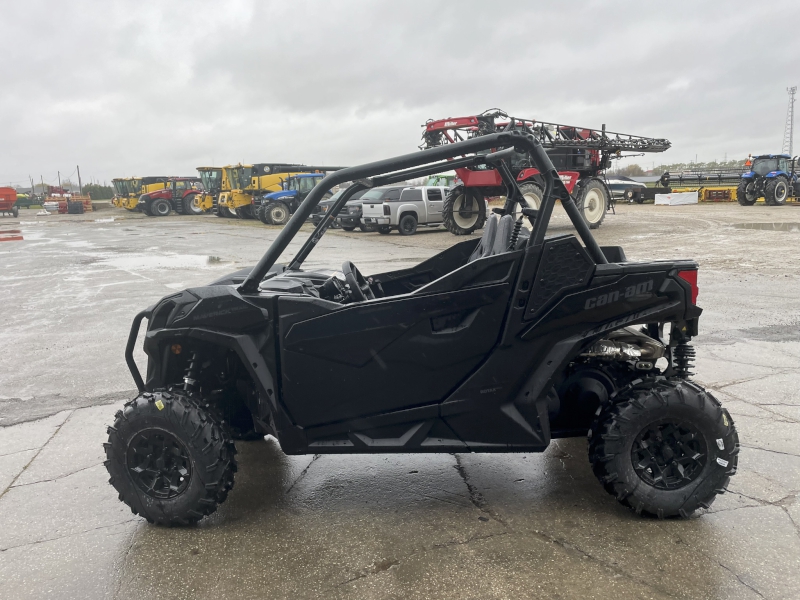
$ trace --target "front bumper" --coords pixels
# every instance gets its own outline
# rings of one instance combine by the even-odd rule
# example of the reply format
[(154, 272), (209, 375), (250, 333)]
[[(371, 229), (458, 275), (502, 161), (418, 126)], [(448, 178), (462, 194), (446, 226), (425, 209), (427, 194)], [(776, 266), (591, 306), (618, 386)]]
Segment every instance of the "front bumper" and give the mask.
[(357, 216), (341, 216), (336, 218), (336, 220), (340, 225), (345, 226), (351, 226), (356, 227), (361, 225), (361, 219)]

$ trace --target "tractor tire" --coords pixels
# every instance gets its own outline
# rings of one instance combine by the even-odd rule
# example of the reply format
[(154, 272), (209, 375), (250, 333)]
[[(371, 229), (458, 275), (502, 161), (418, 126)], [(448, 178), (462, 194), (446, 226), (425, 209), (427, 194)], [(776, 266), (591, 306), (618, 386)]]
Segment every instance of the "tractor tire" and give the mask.
[(708, 508), (719, 493), (723, 493), (737, 467), (739, 448), (738, 436), (730, 415), (711, 394), (695, 383), (675, 378), (652, 377), (645, 380), (636, 380), (618, 393), (612, 402), (600, 407), (589, 434), (589, 459), (594, 473), (607, 492), (615, 496), (619, 502), (635, 511), (658, 517), (688, 517), (699, 508)]
[(256, 217), (253, 211), (253, 205), (243, 205), (236, 208), (236, 217), (240, 219), (255, 219)]
[(745, 206), (751, 206), (755, 204), (758, 198), (755, 181), (752, 179), (742, 179), (739, 184), (737, 190), (737, 200), (740, 205)]
[(398, 231), (400, 235), (407, 236), (413, 235), (416, 231), (418, 222), (416, 216), (412, 214), (404, 214), (401, 218), (398, 224)]
[(195, 216), (202, 215), (204, 211), (198, 206), (196, 202), (201, 196), (197, 194), (192, 194), (182, 199), (183, 213), (187, 215), (191, 215)]
[(225, 210), (227, 210), (227, 216), (230, 218), (238, 218), (237, 215), (237, 210), (236, 208), (226, 207)]
[(386, 225), (382, 225), (377, 227), (377, 232), (378, 230), (379, 234), (385, 235), (390, 234), (391, 230), (391, 227)]
[(233, 215), (228, 207), (224, 206), (219, 206), (217, 209), (217, 216), (223, 218), (233, 218)]
[(781, 206), (785, 205), (789, 194), (789, 184), (785, 177), (779, 177), (781, 176), (773, 178), (766, 186), (765, 191), (765, 201), (768, 206)]
[(19, 216), (19, 209), (17, 206), (13, 206), (12, 209), (12, 215), (14, 218), (18, 218)]
[(605, 217), (609, 203), (608, 191), (601, 181), (596, 179), (592, 179), (579, 188), (575, 202), (580, 212), (590, 229), (595, 229), (599, 228)]
[(282, 226), (286, 224), (290, 218), (291, 214), (287, 205), (282, 202), (273, 202), (269, 204), (267, 209), (268, 217), (274, 225), (278, 225)]
[(237, 469), (234, 445), (225, 429), (187, 393), (158, 391), (141, 394), (116, 413), (114, 424), (108, 428), (108, 442), (104, 444), (107, 459), (104, 463), (110, 475), (109, 483), (118, 491), (120, 500), (128, 504), (132, 512), (145, 518), (148, 522), (163, 526), (190, 525), (213, 513), (226, 498), (234, 483), (234, 474)]
[(168, 216), (172, 209), (169, 202), (164, 199), (157, 199), (151, 203), (150, 207), (149, 212), (152, 216), (161, 217)]
[(267, 206), (266, 204), (261, 204), (258, 208), (256, 215), (261, 222), (266, 225), (271, 225), (272, 223), (270, 220), (266, 210)]
[(486, 203), (482, 192), (476, 188), (466, 188), (462, 185), (457, 185), (449, 191), (443, 203), (443, 224), (453, 235), (467, 235), (483, 227), (486, 219)]

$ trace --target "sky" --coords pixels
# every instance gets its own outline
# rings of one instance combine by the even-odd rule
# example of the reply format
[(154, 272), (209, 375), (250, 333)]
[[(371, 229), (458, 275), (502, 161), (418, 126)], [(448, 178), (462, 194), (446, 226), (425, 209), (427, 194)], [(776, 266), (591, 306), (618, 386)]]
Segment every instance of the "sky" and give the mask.
[(2, 59), (0, 63), (0, 185), (26, 185), (29, 177), (49, 183), (71, 176), (79, 164), (84, 182), (139, 175), (194, 175), (196, 166), (278, 161), (347, 166), (416, 151), (426, 119), (471, 115), (496, 106), (515, 116), (610, 130), (670, 139), (673, 145), (667, 153), (626, 160), (642, 164), (718, 160), (781, 151), (788, 101), (787, 87), (800, 84), (800, 2), (779, 0), (768, 3), (732, 0), (650, 2), (646, 1), (426, 0), (379, 1), (233, 0), (224, 1), (0, 0)]

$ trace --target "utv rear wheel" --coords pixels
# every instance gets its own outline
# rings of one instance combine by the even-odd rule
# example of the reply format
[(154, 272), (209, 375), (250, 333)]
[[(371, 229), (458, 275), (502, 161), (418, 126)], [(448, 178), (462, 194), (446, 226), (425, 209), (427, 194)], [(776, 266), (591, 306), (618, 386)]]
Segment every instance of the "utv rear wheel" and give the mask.
[(107, 459), (104, 463), (110, 475), (109, 481), (119, 493), (119, 498), (131, 507), (132, 513), (141, 515), (151, 523), (167, 526), (192, 524), (213, 513), (232, 488), (236, 469), (235, 448), (228, 434), (207, 411), (199, 407), (188, 394), (162, 391), (142, 394), (126, 404), (123, 410), (117, 412), (113, 426), (108, 428), (109, 440), (104, 446)]
[(149, 212), (152, 216), (163, 217), (169, 215), (171, 211), (171, 207), (168, 201), (164, 199), (157, 199), (151, 203), (150, 207)]
[(607, 491), (638, 514), (644, 513), (661, 518), (678, 516), (687, 517), (699, 508), (708, 508), (719, 493), (723, 493), (731, 477), (736, 471), (739, 449), (738, 436), (730, 415), (713, 396), (694, 383), (678, 379), (665, 379), (659, 377), (637, 382), (622, 390), (613, 403), (600, 407), (590, 432), (589, 457), (594, 473)]
[(406, 214), (401, 217), (398, 226), (398, 230), (400, 234), (404, 236), (408, 236), (413, 235), (416, 231), (418, 222), (416, 217), (412, 214)]
[(290, 212), (288, 206), (282, 202), (275, 202), (268, 205), (267, 212), (268, 210), (268, 217), (273, 224), (278, 225), (285, 225), (288, 221), (290, 217)]
[(475, 188), (468, 188), (459, 184), (449, 191), (443, 203), (443, 223), (450, 232), (456, 235), (467, 235), (478, 229), (482, 228), (486, 219), (486, 203), (482, 192)]
[(575, 202), (580, 212), (590, 229), (594, 229), (599, 228), (605, 216), (608, 205), (608, 194), (604, 185), (598, 180), (592, 179), (580, 188)]
[(765, 190), (765, 202), (771, 206), (781, 206), (785, 204), (789, 194), (789, 188), (787, 180), (783, 177), (776, 177), (767, 183)]
[(199, 204), (201, 197), (199, 194), (192, 194), (183, 199), (183, 213), (187, 215), (202, 215), (204, 211), (202, 209)]
[(751, 206), (756, 203), (758, 196), (756, 189), (756, 185), (754, 179), (742, 179), (739, 184), (737, 190), (737, 200), (740, 205), (745, 206)]

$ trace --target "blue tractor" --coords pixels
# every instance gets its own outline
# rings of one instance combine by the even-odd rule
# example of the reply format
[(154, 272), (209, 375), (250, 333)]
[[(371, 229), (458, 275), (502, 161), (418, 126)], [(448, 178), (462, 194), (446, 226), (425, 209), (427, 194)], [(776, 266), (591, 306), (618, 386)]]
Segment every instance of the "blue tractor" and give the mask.
[(800, 195), (800, 183), (795, 168), (796, 160), (786, 154), (774, 155), (770, 154), (753, 157), (750, 171), (742, 174), (737, 193), (738, 202), (744, 206), (750, 206), (756, 203), (757, 199), (763, 196), (767, 205), (774, 206), (784, 205), (788, 198)]
[[(285, 225), (296, 209), (310, 192), (324, 177), (325, 173), (309, 173), (289, 176), (283, 183), (283, 190), (270, 193), (253, 201), (259, 205), (254, 208), (258, 217), (264, 224)], [(329, 199), (332, 194), (328, 191), (322, 199)]]

